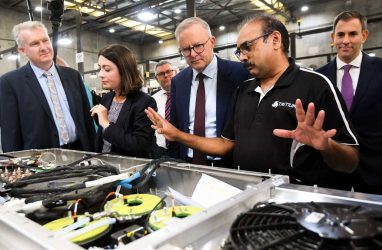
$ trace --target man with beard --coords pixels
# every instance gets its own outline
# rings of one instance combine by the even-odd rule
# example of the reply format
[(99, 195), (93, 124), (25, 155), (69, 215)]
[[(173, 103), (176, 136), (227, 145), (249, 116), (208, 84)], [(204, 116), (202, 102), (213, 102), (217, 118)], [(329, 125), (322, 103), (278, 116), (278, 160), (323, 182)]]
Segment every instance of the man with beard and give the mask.
[(368, 36), (367, 21), (365, 17), (356, 11), (344, 11), (335, 18), (333, 27), (332, 40), (337, 49), (337, 57), (317, 71), (327, 76), (340, 90), (345, 100), (349, 110), (350, 118), (357, 134), (359, 141), (360, 162), (357, 170), (352, 174), (350, 182), (355, 191), (377, 194), (382, 194), (382, 106), (381, 102), (382, 98), (382, 58), (372, 57), (362, 51), (362, 46), (366, 41)]
[(346, 108), (342, 105), (334, 88), (330, 82), (320, 74), (298, 67), (292, 58), (288, 58), (287, 53), (289, 45), (288, 33), (284, 25), (280, 21), (269, 16), (258, 16), (247, 21), (240, 30), (237, 41), (236, 55), (246, 66), (255, 79), (246, 82), (238, 88), (234, 95), (231, 110), (220, 138), (203, 138), (178, 131), (150, 108), (146, 112), (158, 133), (163, 133), (168, 140), (176, 140), (190, 147), (212, 155), (224, 155), (233, 151), (235, 167), (240, 165), (240, 169), (264, 172), (270, 170), (274, 173), (289, 175), (292, 183), (311, 185), (316, 184), (323, 187), (344, 188), (335, 176), (342, 172), (353, 172), (358, 163), (358, 143), (353, 131), (346, 119)]

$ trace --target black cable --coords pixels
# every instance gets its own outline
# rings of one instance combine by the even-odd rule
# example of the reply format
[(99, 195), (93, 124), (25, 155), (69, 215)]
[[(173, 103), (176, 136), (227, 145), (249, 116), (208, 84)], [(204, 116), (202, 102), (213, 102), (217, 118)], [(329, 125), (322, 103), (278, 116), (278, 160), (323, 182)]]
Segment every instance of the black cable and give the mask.
[(82, 162), (83, 161), (91, 159), (102, 155), (109, 154), (114, 154), (110, 152), (109, 153), (103, 152), (105, 153), (100, 153), (89, 155), (81, 159), (75, 161), (64, 166), (73, 166), (78, 164)]
[(1, 153), (0, 156), (0, 157), (13, 158), (17, 158), (14, 156), (10, 155)]
[(148, 228), (149, 219), (154, 210), (156, 210), (156, 209), (160, 204), (164, 203), (164, 199), (168, 197), (167, 196), (166, 193), (161, 199), (147, 215), (147, 218), (145, 219), (144, 228)]

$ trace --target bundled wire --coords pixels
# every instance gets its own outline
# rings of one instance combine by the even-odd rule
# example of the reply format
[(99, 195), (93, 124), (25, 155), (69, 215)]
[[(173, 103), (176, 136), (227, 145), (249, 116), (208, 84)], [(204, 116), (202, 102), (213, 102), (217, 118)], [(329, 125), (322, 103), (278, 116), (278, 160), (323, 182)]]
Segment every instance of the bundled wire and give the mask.
[[(167, 162), (177, 162), (184, 163), (184, 161), (178, 159), (167, 157), (161, 157), (163, 158), (155, 159), (144, 165), (144, 166), (140, 171), (135, 174), (135, 178), (132, 180), (133, 179), (128, 179), (120, 181), (118, 184), (128, 189), (138, 189), (144, 186), (153, 175), (158, 168), (159, 168), (162, 163)], [(137, 184), (131, 184), (132, 181)]]

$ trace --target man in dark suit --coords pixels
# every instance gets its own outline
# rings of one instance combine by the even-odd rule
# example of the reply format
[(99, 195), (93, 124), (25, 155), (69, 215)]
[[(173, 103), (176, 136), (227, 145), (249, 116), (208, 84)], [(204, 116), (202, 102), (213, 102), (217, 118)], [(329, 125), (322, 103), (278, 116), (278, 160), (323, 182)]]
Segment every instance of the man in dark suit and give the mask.
[[(203, 20), (197, 17), (193, 17), (184, 20), (177, 27), (175, 34), (180, 52), (184, 57), (189, 66), (183, 70), (172, 79), (171, 88), (171, 123), (175, 125), (179, 130), (189, 133), (207, 137), (220, 137), (226, 117), (231, 98), (234, 91), (240, 83), (250, 78), (249, 72), (239, 63), (221, 59), (214, 54), (213, 50), (215, 43), (215, 38), (211, 33), (209, 25)], [(229, 156), (223, 163), (219, 158), (214, 158), (210, 156), (200, 155), (198, 160), (195, 157), (195, 151), (181, 144), (171, 143), (170, 150), (175, 156), (196, 164), (219, 165), (230, 166)], [(201, 128), (202, 132), (195, 131), (195, 127), (199, 124), (196, 118), (198, 111), (198, 103), (205, 109), (201, 116), (204, 117)], [(198, 96), (200, 81), (198, 77), (199, 73), (203, 74), (204, 93), (202, 102)]]
[(0, 116), (3, 152), (33, 149), (39, 149), (60, 147), (70, 149), (94, 151), (94, 137), (95, 133), (86, 96), (83, 82), (79, 73), (71, 68), (56, 66), (53, 61), (53, 48), (46, 28), (41, 22), (29, 21), (16, 25), (13, 29), (13, 34), (17, 44), (19, 53), (27, 57), (29, 61), (25, 66), (3, 75), (0, 80)]
[[(337, 49), (337, 57), (317, 71), (327, 76), (339, 89), (343, 94), (348, 106), (351, 120), (353, 124), (359, 140), (360, 161), (357, 170), (352, 175), (352, 183), (355, 191), (371, 193), (382, 194), (382, 70), (382, 61), (380, 58), (372, 57), (361, 51), (363, 45), (368, 37), (367, 22), (366, 17), (355, 11), (344, 11), (338, 15), (335, 19), (333, 27), (332, 40)], [(350, 68), (349, 73), (351, 81), (351, 85), (350, 98), (344, 94), (346, 73), (345, 70), (346, 64)]]

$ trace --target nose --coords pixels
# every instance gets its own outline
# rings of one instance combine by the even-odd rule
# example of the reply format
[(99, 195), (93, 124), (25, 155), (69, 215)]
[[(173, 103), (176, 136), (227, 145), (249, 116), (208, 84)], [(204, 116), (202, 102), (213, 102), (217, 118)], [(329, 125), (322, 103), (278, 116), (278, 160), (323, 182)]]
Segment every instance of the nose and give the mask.
[(347, 34), (345, 34), (343, 39), (343, 43), (349, 43), (349, 35)]
[(242, 62), (246, 62), (248, 59), (247, 55), (243, 53), (240, 53), (239, 60)]
[(190, 50), (190, 57), (194, 57), (198, 55), (198, 52), (197, 54), (193, 48)]

